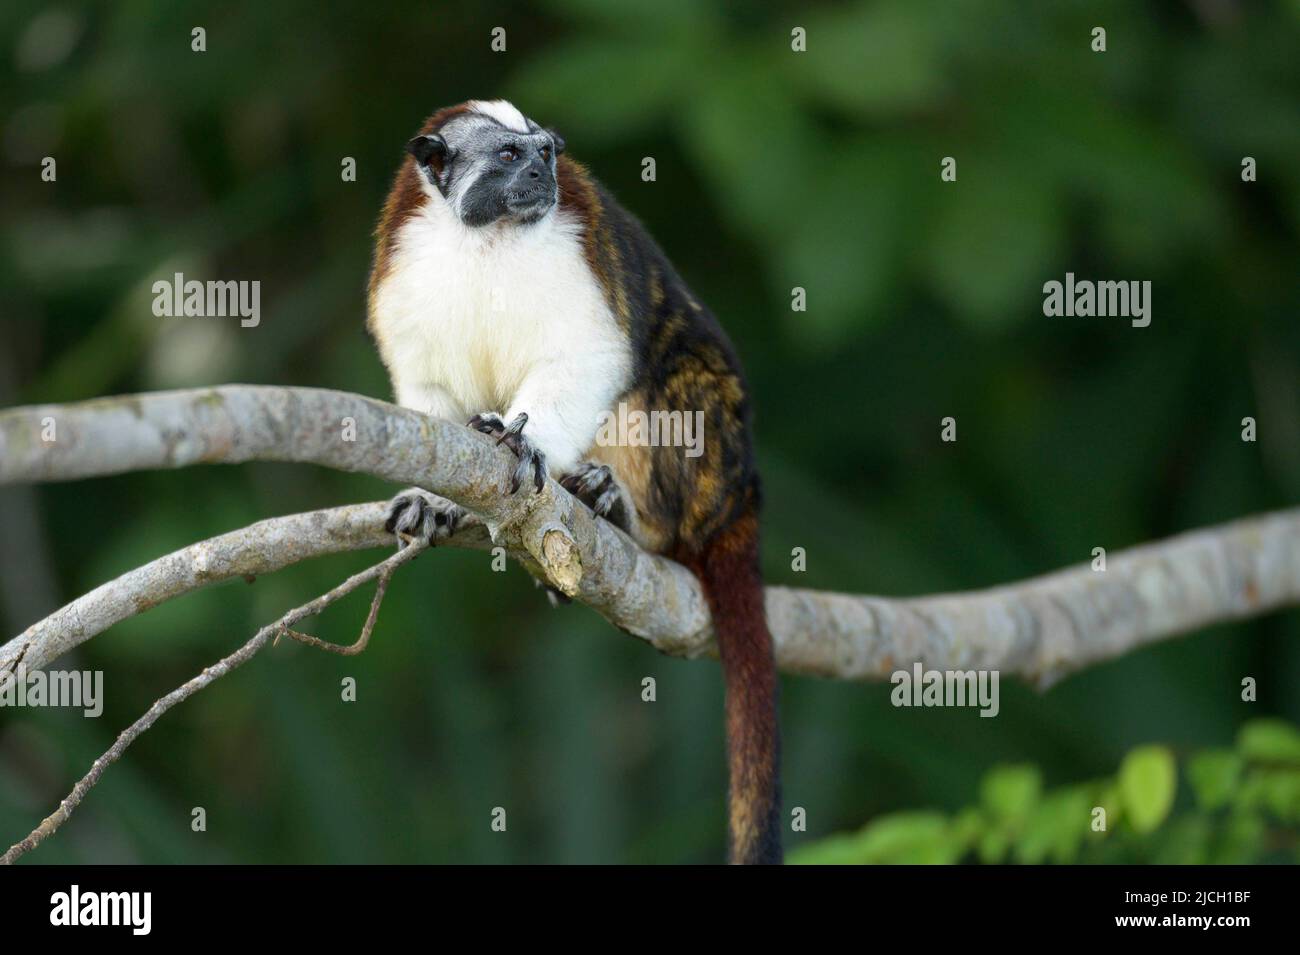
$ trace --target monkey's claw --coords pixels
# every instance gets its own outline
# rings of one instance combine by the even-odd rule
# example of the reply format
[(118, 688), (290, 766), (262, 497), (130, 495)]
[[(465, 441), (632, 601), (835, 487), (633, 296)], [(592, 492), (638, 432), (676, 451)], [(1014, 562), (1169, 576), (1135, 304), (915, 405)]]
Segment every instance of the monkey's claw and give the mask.
[(540, 492), (544, 487), (547, 471), (545, 456), (522, 433), (529, 416), (522, 412), (507, 426), (496, 413), (484, 412), (472, 417), (467, 424), (470, 428), (496, 438), (496, 444), (505, 444), (519, 459), (511, 479), (511, 494), (516, 493), (531, 470), (536, 492)]
[(436, 546), (437, 540), (450, 538), (465, 514), (464, 509), (450, 501), (418, 488), (410, 488), (395, 496), (390, 503), (384, 529), (390, 532), (428, 540), (431, 546)]
[(621, 488), (608, 466), (588, 462), (578, 466), (575, 470), (561, 477), (558, 483), (589, 507), (597, 514), (626, 529), (625, 499)]

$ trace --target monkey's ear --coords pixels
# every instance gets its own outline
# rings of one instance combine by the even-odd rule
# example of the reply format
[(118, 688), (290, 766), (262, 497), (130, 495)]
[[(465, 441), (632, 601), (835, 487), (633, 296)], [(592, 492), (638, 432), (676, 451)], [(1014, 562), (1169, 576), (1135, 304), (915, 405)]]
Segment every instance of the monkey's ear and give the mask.
[(557, 156), (563, 154), (566, 146), (564, 139), (560, 136), (558, 132), (553, 129), (546, 130), (554, 142), (554, 151)]
[(447, 150), (446, 142), (438, 134), (429, 134), (415, 137), (406, 144), (406, 149), (416, 160), (419, 165), (423, 166), (428, 164), (435, 157), (440, 160), (445, 157)]

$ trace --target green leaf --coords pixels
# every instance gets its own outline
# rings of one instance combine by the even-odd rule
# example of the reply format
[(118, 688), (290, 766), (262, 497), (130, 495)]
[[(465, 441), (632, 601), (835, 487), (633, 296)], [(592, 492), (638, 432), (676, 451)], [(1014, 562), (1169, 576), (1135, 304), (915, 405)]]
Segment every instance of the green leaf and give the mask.
[(1029, 818), (1015, 844), (1015, 859), (1021, 863), (1035, 865), (1045, 862), (1054, 840), (1054, 827), (1050, 814), (1045, 806), (1040, 806)]
[(1167, 816), (1172, 806), (1177, 786), (1176, 766), (1172, 753), (1165, 747), (1152, 745), (1138, 748), (1127, 755), (1120, 766), (1119, 785), (1127, 815), (1134, 829), (1141, 834), (1155, 830)]
[(1086, 787), (1071, 787), (1054, 794), (1045, 803), (1049, 807), (1053, 834), (1050, 852), (1053, 861), (1067, 864), (1075, 861), (1084, 838), (1091, 830), (1091, 818), (1092, 802)]
[(1210, 862), (1209, 853), (1213, 830), (1210, 820), (1200, 813), (1172, 820), (1162, 834), (1163, 838), (1152, 860), (1155, 864), (1184, 865), (1203, 865)]
[(1245, 724), (1238, 734), (1237, 749), (1247, 760), (1300, 765), (1300, 731), (1283, 720), (1268, 718), (1253, 720)]
[(960, 848), (963, 855), (982, 837), (987, 825), (982, 812), (973, 806), (963, 810), (953, 819), (950, 829), (950, 837), (954, 846)]
[(1288, 768), (1261, 771), (1263, 778), (1263, 802), (1275, 816), (1284, 821), (1293, 822), (1300, 820), (1300, 771)]
[(965, 852), (965, 844), (960, 833), (942, 813), (919, 811), (896, 813), (880, 817), (854, 835), (833, 837), (791, 853), (789, 861), (796, 864), (949, 864), (958, 861)]
[(1266, 801), (1266, 781), (1265, 774), (1258, 770), (1252, 770), (1246, 774), (1233, 795), (1232, 804), (1237, 811), (1257, 810), (1263, 807)]
[(984, 833), (979, 842), (977, 850), (981, 862), (988, 864), (993, 864), (1003, 861), (1010, 847), (1010, 837), (1003, 831), (992, 829)]
[(1199, 804), (1206, 809), (1216, 809), (1228, 804), (1238, 784), (1244, 763), (1239, 755), (1229, 750), (1208, 750), (1194, 756), (1187, 765), (1187, 775)]
[(920, 811), (898, 813), (883, 817), (861, 831), (859, 848), (864, 862), (882, 864), (938, 864), (954, 862), (961, 856), (948, 838), (949, 825), (946, 817), (939, 813)]
[(1258, 859), (1267, 831), (1264, 821), (1259, 815), (1249, 812), (1234, 812), (1229, 819), (1228, 824), (1218, 842), (1214, 856), (1210, 861), (1214, 864), (1243, 864)]
[(787, 854), (787, 863), (794, 865), (848, 865), (861, 864), (863, 860), (857, 835), (836, 835), (793, 850)]
[(986, 775), (981, 784), (981, 803), (996, 819), (1021, 820), (1028, 816), (1038, 799), (1041, 791), (1041, 776), (1038, 770), (1030, 765), (1016, 765), (995, 768)]
[(1072, 862), (1077, 855), (1080, 844), (1090, 825), (1090, 801), (1086, 789), (1074, 787), (1050, 794), (1040, 801), (1031, 814), (1016, 845), (1016, 856), (1019, 861), (1030, 864), (1038, 864), (1049, 859), (1062, 863)]
[[(1123, 799), (1117, 782), (1114, 783), (1109, 782), (1102, 787), (1096, 803), (1105, 810), (1105, 816), (1106, 832), (1112, 831), (1123, 817)], [(1105, 833), (1097, 833), (1101, 835)]]

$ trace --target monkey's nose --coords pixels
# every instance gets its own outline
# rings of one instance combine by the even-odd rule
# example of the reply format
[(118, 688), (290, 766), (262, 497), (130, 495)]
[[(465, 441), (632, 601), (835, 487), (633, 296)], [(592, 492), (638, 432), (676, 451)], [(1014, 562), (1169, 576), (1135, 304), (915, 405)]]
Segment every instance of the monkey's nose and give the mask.
[(534, 180), (540, 178), (540, 173), (537, 169), (529, 170), (529, 177)]

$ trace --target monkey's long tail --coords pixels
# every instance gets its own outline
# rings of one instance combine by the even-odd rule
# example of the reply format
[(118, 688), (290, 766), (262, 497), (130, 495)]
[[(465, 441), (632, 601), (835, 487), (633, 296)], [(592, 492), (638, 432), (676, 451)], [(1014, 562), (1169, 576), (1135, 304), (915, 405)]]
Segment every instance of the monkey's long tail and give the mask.
[(779, 752), (778, 685), (771, 638), (766, 623), (758, 547), (758, 521), (752, 511), (718, 533), (691, 567), (701, 582), (710, 609), (718, 643), (726, 688), (725, 715), (730, 784), (729, 800), (730, 862), (738, 864), (778, 864), (782, 861)]

